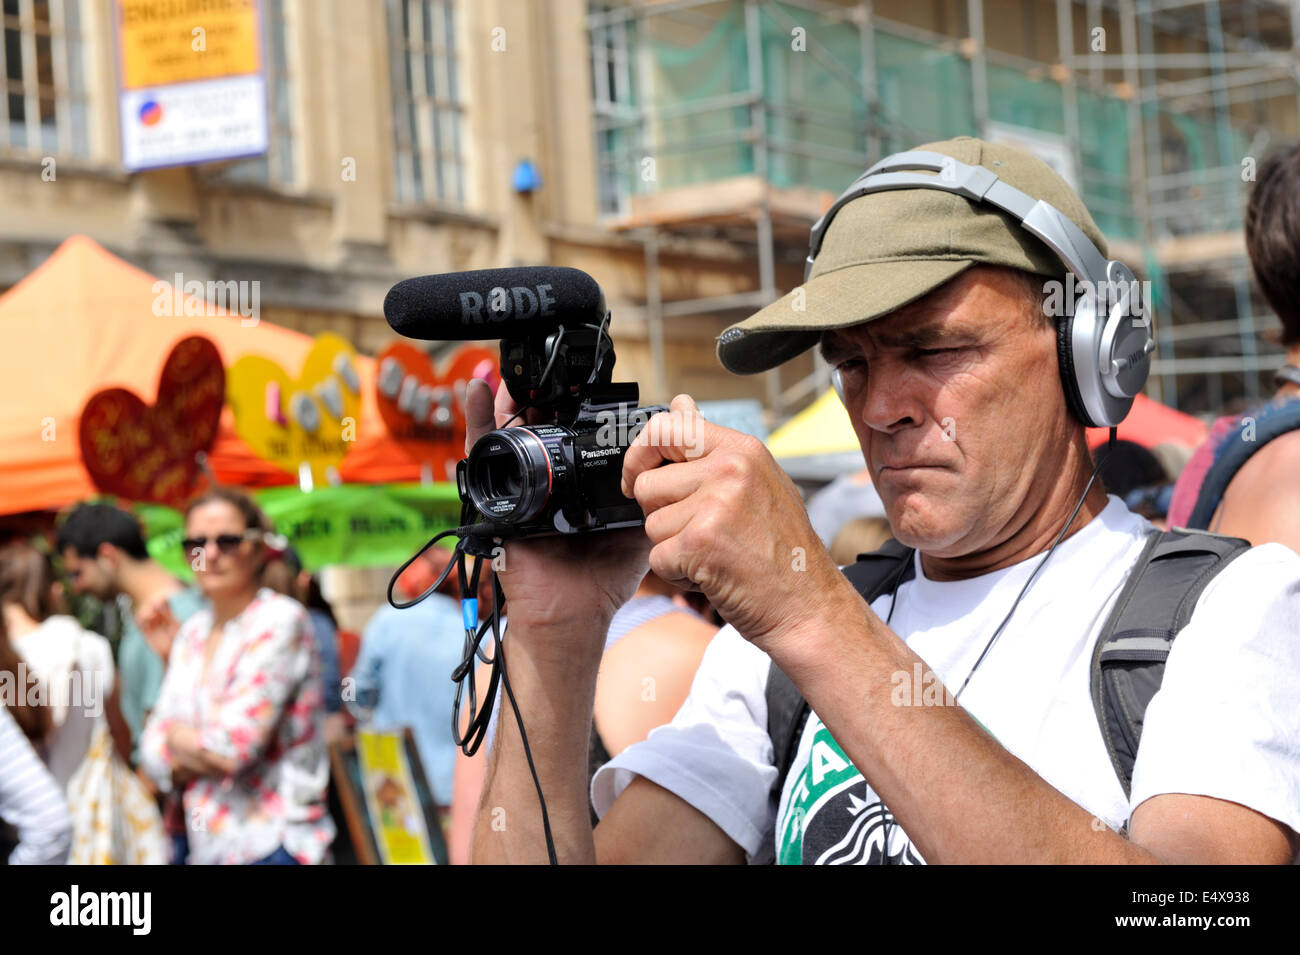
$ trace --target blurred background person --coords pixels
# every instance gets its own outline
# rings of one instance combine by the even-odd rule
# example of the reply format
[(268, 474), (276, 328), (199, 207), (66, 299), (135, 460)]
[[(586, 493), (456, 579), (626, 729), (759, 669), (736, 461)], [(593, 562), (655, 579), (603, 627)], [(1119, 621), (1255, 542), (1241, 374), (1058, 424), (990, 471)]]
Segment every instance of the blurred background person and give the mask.
[(0, 702), (0, 764), (5, 768), (0, 774), (0, 822), (8, 832), (0, 831), (0, 859), (11, 865), (58, 865), (67, 860), (72, 841), (72, 828), (69, 813), (61, 791), (6, 705)]
[(164, 656), (147, 640), (145, 630), (165, 644), (169, 634), (203, 605), (203, 596), (183, 584), (149, 557), (141, 527), (133, 515), (107, 504), (77, 504), (57, 530), (57, 547), (75, 592), (88, 592), (104, 601), (116, 600), (122, 625), (117, 657), (120, 711), (130, 731), (132, 766), (139, 763), (139, 738), (145, 720), (156, 699), (163, 678)]
[(325, 730), (327, 743), (340, 740), (345, 732), (344, 725), (338, 625), (332, 609), (324, 597), (317, 576), (302, 566), (301, 558), (294, 548), (288, 547), (268, 561), (262, 575), (263, 584), (275, 591), (298, 601), (307, 612), (320, 656), (322, 685), (326, 717)]
[[(456, 746), (450, 725), (456, 687), (450, 676), (463, 657), (465, 632), (461, 607), (452, 594), (458, 594), (458, 579), (454, 569), (440, 589), (412, 607), (400, 611), (384, 602), (365, 626), (359, 654), (351, 675), (355, 681), (357, 720), (379, 730), (411, 729), (427, 781), (444, 827), (451, 802)], [(413, 600), (432, 585), (451, 559), (451, 551), (433, 547), (398, 579), (397, 591), (403, 602)], [(481, 587), (480, 614), (488, 611), (487, 591)], [(484, 584), (491, 579), (485, 568), (479, 581)]]
[(885, 508), (871, 481), (869, 470), (865, 466), (860, 470), (839, 476), (809, 497), (806, 506), (813, 529), (829, 549), (838, 531), (855, 518), (862, 517), (885, 517)]
[(36, 747), (43, 742), (52, 724), (48, 710), (33, 698), (26, 665), (11, 644), (3, 616), (0, 616), (0, 860), (7, 859), (9, 864), (63, 864), (66, 860), (72, 843), (72, 827), (64, 795), (39, 756)]
[(129, 769), (130, 735), (118, 707), (111, 647), (105, 637), (84, 629), (77, 619), (59, 612), (61, 591), (50, 559), (29, 542), (15, 541), (0, 548), (0, 605), (13, 647), (43, 683), (51, 725), (40, 752), (57, 786), (64, 792), (73, 824), (73, 849), (69, 861), (74, 864), (162, 864), (168, 860), (161, 820), (153, 798)]
[(1101, 444), (1091, 450), (1094, 463), (1101, 461), (1098, 475), (1107, 493), (1119, 497), (1129, 509), (1164, 528), (1173, 493), (1175, 473), (1170, 473), (1162, 457), (1173, 458), (1171, 451), (1160, 454), (1132, 440), (1118, 439), (1113, 445)]
[(208, 606), (181, 625), (174, 638), (163, 686), (141, 738), (142, 764), (161, 789), (182, 792), (191, 864), (313, 864), (325, 861), (336, 831), (325, 806), (329, 767), (323, 732), (324, 713), (318, 655), (306, 613), (298, 603), (260, 585), (266, 554), (267, 521), (252, 500), (238, 491), (219, 487), (200, 496), (186, 509), (184, 547)]
[(51, 727), (44, 740), (44, 758), (59, 785), (64, 788), (84, 758), (100, 720), (119, 729), (113, 736), (124, 761), (130, 758), (130, 736), (118, 710), (111, 645), (102, 635), (84, 629), (75, 618), (58, 612), (56, 576), (48, 559), (30, 543), (15, 540), (0, 548), (0, 606), (13, 648), (45, 684)]
[[(685, 601), (681, 590), (648, 572), (631, 599), (613, 615), (597, 677), (589, 760), (589, 780), (602, 765), (627, 747), (645, 738), (655, 728), (670, 722), (686, 698), (701, 659), (718, 626), (702, 616)], [(515, 719), (503, 689), (499, 689), (494, 705), (492, 725), (479, 752), (472, 758), (457, 750), (455, 793), (448, 850), (452, 864), (467, 864), (470, 856), (470, 841), (495, 725), (504, 711), (506, 719)], [(487, 686), (487, 666), (480, 666), (479, 686)], [(592, 826), (598, 821), (592, 809)]]
[(1295, 475), (1300, 469), (1300, 148), (1298, 144), (1261, 161), (1245, 213), (1245, 241), (1256, 283), (1281, 322), (1281, 343), (1286, 349), (1286, 363), (1275, 376), (1276, 392), (1271, 400), (1240, 415), (1225, 415), (1214, 422), (1209, 436), (1188, 462), (1174, 490), (1169, 513), (1170, 526), (1187, 526), (1244, 538), (1256, 545), (1275, 541), (1300, 550), (1300, 500), (1294, 492)]
[(845, 524), (835, 535), (829, 549), (832, 557), (839, 566), (856, 563), (858, 555), (875, 551), (893, 536), (888, 520), (883, 517), (858, 517)]

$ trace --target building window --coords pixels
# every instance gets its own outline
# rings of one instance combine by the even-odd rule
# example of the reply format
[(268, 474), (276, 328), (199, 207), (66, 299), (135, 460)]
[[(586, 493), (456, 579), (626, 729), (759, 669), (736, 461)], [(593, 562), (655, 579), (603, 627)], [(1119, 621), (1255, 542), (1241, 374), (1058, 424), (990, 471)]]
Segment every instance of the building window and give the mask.
[(4, 36), (0, 48), (0, 76), (5, 84), (0, 100), (0, 151), (41, 155), (66, 155), (86, 158), (89, 152), (84, 50), (80, 18), (80, 0), (0, 0), (0, 31)]
[(450, 0), (387, 0), (389, 26), (394, 138), (394, 178), (397, 199), (402, 202), (440, 202), (456, 205), (465, 205), (466, 185), (461, 143), (464, 114), (456, 51), (454, 3)]
[(295, 34), (291, 0), (262, 0), (263, 34), (266, 38), (263, 61), (268, 100), (268, 119), (269, 133), (267, 154), (233, 162), (211, 174), (214, 179), (293, 187), (297, 181), (294, 143), (298, 139), (297, 112), (293, 107), (296, 67), (291, 39)]
[(638, 156), (641, 145), (641, 124), (636, 102), (630, 33), (635, 27), (629, 20), (602, 17), (619, 9), (607, 3), (592, 3), (588, 10), (597, 19), (590, 32), (592, 92), (597, 142), (598, 181), (600, 213), (613, 215), (625, 213), (628, 200), (635, 188)]

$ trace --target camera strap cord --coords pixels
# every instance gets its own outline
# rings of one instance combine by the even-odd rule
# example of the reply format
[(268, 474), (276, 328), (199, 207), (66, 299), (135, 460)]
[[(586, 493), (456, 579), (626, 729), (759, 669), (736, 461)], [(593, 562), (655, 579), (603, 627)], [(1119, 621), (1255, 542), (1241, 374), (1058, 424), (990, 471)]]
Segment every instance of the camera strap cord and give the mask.
[[(402, 565), (390, 580), (387, 592), (388, 603), (396, 609), (407, 609), (426, 599), (440, 588), (454, 567), (457, 571), (465, 636), (463, 657), (449, 678), (457, 685), (452, 715), (452, 737), (466, 756), (475, 756), (488, 731), (499, 685), (503, 686), (518, 726), (525, 756), (539, 799), (549, 864), (558, 864), (546, 803), (527, 737), (522, 716), (508, 678), (500, 621), (506, 601), (498, 579), (492, 569), (493, 606), (490, 613), (481, 623), (478, 619), (477, 595), (484, 554), (466, 550), (468, 546), (480, 550), (482, 542), (493, 543), (492, 524), (471, 524), (471, 505), (462, 504), (462, 526), (439, 533)], [(402, 604), (394, 599), (394, 586), (404, 571), (442, 539), (453, 535), (458, 537), (451, 560), (435, 582), (413, 600)], [(478, 700), (476, 660), (490, 665), (490, 674), (481, 705)], [(469, 717), (465, 732), (460, 731), (462, 703), (468, 691)], [(493, 653), (488, 657), (481, 644), (491, 632)], [(466, 566), (467, 553), (474, 556), (472, 573)]]
[[(480, 624), (478, 617), (477, 596), (483, 557), (491, 555), (491, 545), (501, 542), (495, 531), (504, 529), (482, 521), (475, 522), (476, 513), (469, 501), (463, 501), (459, 527), (441, 532), (430, 540), (394, 573), (387, 590), (388, 603), (396, 609), (407, 609), (426, 599), (441, 587), (454, 566), (457, 571), (465, 636), (463, 658), (450, 677), (457, 687), (452, 716), (452, 737), (466, 756), (474, 756), (486, 738), (499, 686), (503, 686), (517, 722), (524, 752), (539, 799), (549, 862), (553, 865), (558, 863), (546, 802), (527, 738), (523, 720), (509, 681), (500, 628), (501, 612), (507, 602), (493, 569), (493, 604), (491, 612)], [(394, 599), (394, 588), (402, 573), (442, 539), (453, 535), (458, 538), (451, 560), (435, 582), (415, 599), (403, 604)], [(549, 379), (566, 333), (565, 327), (561, 324), (550, 344), (548, 359), (538, 385), (540, 389)], [(608, 333), (610, 313), (606, 311), (599, 325), (582, 325), (597, 332), (597, 353), (601, 354), (600, 345), (613, 349)], [(490, 665), (490, 675), (481, 707), (478, 700), (476, 660)], [(460, 732), (461, 709), (467, 691), (470, 717), (464, 734)], [(515, 419), (524, 417), (533, 405), (525, 404), (502, 427), (508, 427)], [(595, 381), (603, 364), (597, 357), (587, 382), (588, 386)], [(494, 653), (488, 657), (482, 645), (490, 629)], [(466, 555), (474, 555), (473, 571), (467, 572)]]

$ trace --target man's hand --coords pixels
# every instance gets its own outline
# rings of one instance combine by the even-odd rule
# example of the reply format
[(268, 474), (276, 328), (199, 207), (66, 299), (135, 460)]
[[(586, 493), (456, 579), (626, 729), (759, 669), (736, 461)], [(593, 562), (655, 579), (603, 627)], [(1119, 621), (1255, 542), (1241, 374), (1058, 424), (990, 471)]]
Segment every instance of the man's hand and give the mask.
[(861, 604), (851, 586), (841, 575), (812, 528), (798, 491), (758, 438), (705, 422), (691, 397), (682, 394), (673, 400), (670, 411), (652, 417), (625, 456), (623, 480), (647, 515), (645, 532), (654, 544), (649, 556), (651, 568), (662, 578), (681, 587), (702, 591), (720, 614), (744, 636), (762, 646), (769, 637), (792, 633), (803, 621), (823, 613), (829, 594)]
[[(646, 571), (649, 542), (640, 527), (628, 530), (508, 541), (496, 573), (508, 602), (507, 668), (513, 695), (526, 724), (531, 757), (546, 796), (556, 854), (560, 861), (591, 862), (595, 859), (587, 792), (588, 751), (596, 676), (609, 624), (615, 610), (630, 598)], [(535, 791), (517, 724), (507, 704), (502, 705), (471, 851), (476, 862), (541, 861), (546, 858)], [(487, 384), (475, 379), (468, 384), (466, 399), (467, 449), (495, 427), (504, 427), (517, 410), (505, 387), (499, 389), (494, 407)], [(508, 826), (493, 825), (496, 817), (512, 819)]]
[[(533, 632), (539, 627), (559, 632), (588, 630), (593, 619), (607, 622), (616, 610), (631, 597), (646, 571), (649, 544), (640, 528), (587, 535), (559, 535), (540, 539), (507, 541), (498, 577), (508, 602), (510, 626)], [(498, 390), (494, 410), (490, 388), (477, 378), (468, 383), (466, 399), (466, 454), (481, 436), (509, 421), (518, 409), (503, 384)]]
[(179, 624), (172, 612), (166, 596), (162, 596), (155, 599), (136, 612), (136, 622), (150, 647), (160, 656), (165, 664), (168, 660), (171, 648), (179, 628)]

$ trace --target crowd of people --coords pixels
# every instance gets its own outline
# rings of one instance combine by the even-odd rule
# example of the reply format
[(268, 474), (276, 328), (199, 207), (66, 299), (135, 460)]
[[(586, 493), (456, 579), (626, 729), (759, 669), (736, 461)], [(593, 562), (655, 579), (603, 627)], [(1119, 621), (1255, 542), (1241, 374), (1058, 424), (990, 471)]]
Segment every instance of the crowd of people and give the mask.
[[(0, 709), (0, 750), (8, 759), (0, 790), (0, 836), (11, 863), (310, 864), (356, 856), (355, 850), (333, 844), (346, 833), (326, 748), (345, 739), (355, 722), (378, 730), (411, 729), (454, 863), (466, 863), (484, 764), (461, 753), (451, 733), (452, 673), (463, 653), (463, 623), (454, 574), (426, 599), (403, 611), (384, 604), (371, 615), (352, 661), (318, 579), (280, 539), (252, 499), (235, 489), (214, 489), (196, 498), (185, 511), (183, 550), (194, 571), (194, 585), (183, 584), (149, 555), (140, 523), (129, 512), (103, 502), (76, 506), (60, 523), (51, 549), (23, 539), (0, 549), (0, 676), (25, 689)], [(717, 626), (699, 600), (649, 575), (610, 629), (593, 740), (592, 769), (670, 718), (686, 697), (696, 666)], [(117, 647), (69, 614), (69, 594), (89, 594), (115, 607), (121, 624)], [(407, 601), (424, 592), (451, 560), (451, 551), (435, 550), (397, 580)], [(484, 617), (490, 606), (490, 575), (482, 575), (479, 599)]]
[[(1287, 360), (1268, 403), (1216, 419), (1202, 448), (1114, 441), (1088, 449), (1076, 397), (1034, 371), (1058, 354), (1056, 328), (1023, 303), (1024, 274), (1058, 275), (1061, 262), (986, 208), (934, 204), (922, 188), (854, 199), (825, 240), (830, 272), (919, 260), (906, 296), (855, 322), (806, 317), (801, 348), (820, 342), (862, 439), (867, 468), (841, 476), (804, 503), (757, 443), (705, 423), (703, 458), (634, 447), (625, 474), (648, 519), (640, 544), (612, 534), (566, 564), (533, 542), (506, 576), (517, 693), (524, 712), (553, 720), (533, 754), (559, 802), (556, 842), (564, 859), (667, 861), (898, 861), (1074, 859), (1289, 860), (1300, 850), (1300, 742), (1292, 699), (1300, 621), (1300, 506), (1288, 483), (1300, 459), (1300, 146), (1262, 163), (1246, 216), (1246, 243), (1260, 288), (1280, 319)], [(347, 739), (351, 724), (412, 731), (454, 863), (539, 858), (541, 840), (527, 825), (495, 832), (477, 810), (488, 804), (532, 818), (536, 797), (515, 721), (495, 711), (484, 756), (459, 753), (449, 724), (465, 629), (454, 576), (411, 610), (381, 606), (366, 626), (354, 659), (317, 580), (244, 492), (216, 487), (185, 509), (183, 548), (195, 582), (186, 586), (150, 557), (137, 519), (111, 504), (80, 504), (61, 520), (51, 542), (13, 541), (0, 551), (0, 679), (46, 692), (6, 694), (0, 709), (0, 852), (17, 862), (315, 864), (331, 861), (344, 828), (332, 792), (329, 746)], [(1165, 527), (1201, 528), (1256, 544), (1202, 590), (1173, 653), (1169, 677), (1118, 783), (1096, 725), (1086, 670), (1110, 603)], [(1038, 161), (1009, 148), (959, 139), (933, 147), (993, 169), (1062, 209), (1105, 248), (1074, 192)], [(857, 691), (917, 664), (937, 671), (965, 705), (923, 715), (892, 710)], [(772, 312), (741, 327), (757, 341), (721, 354), (730, 368), (753, 373), (788, 355), (789, 318)], [(116, 647), (67, 613), (68, 589), (115, 605), (121, 625)], [(894, 559), (887, 587), (854, 591), (840, 571), (872, 551)], [(397, 582), (409, 600), (441, 577), (451, 554), (434, 549)], [(471, 438), (517, 410), (471, 383)], [(969, 244), (962, 269), (935, 268), (926, 222)], [(793, 736), (780, 737), (777, 677), (797, 685)], [(960, 412), (961, 438), (939, 443), (945, 401)], [(695, 498), (713, 508), (693, 536), (684, 506)], [(812, 548), (797, 577), (768, 566)], [(913, 226), (881, 239), (864, 225), (893, 219)], [(998, 638), (1002, 643), (969, 696), (963, 693)], [(922, 347), (923, 334), (955, 336), (956, 346)], [(676, 399), (671, 415), (695, 415), (690, 399)], [(491, 605), (484, 573), (478, 612)]]

